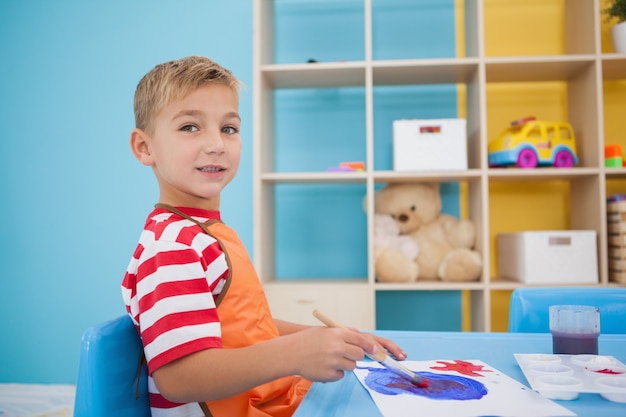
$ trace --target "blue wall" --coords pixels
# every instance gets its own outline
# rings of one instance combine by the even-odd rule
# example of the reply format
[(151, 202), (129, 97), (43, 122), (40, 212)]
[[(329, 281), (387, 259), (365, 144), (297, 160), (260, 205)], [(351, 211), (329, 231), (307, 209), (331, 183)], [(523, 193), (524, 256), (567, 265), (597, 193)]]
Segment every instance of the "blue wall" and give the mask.
[(0, 0), (0, 179), (2, 231), (0, 235), (0, 332), (0, 382), (42, 382), (73, 383), (76, 378), (80, 337), (86, 327), (124, 313), (119, 286), (146, 216), (158, 197), (156, 183), (150, 170), (133, 159), (128, 144), (129, 132), (134, 126), (132, 102), (135, 87), (141, 76), (159, 62), (194, 54), (208, 55), (229, 68), (248, 86), (241, 94), (243, 153), (239, 175), (223, 197), (224, 219), (238, 230), (250, 250), (252, 238), (251, 117), (252, 73), (252, 2), (248, 0), (217, 1), (197, 0), (118, 0), (96, 1), (72, 0)]

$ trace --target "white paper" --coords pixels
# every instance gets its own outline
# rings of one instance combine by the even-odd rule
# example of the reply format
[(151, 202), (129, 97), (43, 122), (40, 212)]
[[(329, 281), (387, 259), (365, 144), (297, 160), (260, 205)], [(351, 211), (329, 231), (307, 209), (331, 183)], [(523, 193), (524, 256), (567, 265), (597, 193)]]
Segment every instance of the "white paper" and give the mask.
[(0, 417), (72, 417), (75, 394), (75, 385), (22, 384), (0, 384)]
[[(490, 415), (506, 417), (544, 417), (573, 416), (577, 415), (556, 403), (541, 396), (529, 388), (494, 368), (479, 360), (438, 360), (434, 361), (402, 361), (404, 366), (425, 377), (429, 382), (429, 386), (425, 388), (407, 386), (402, 377), (396, 376), (376, 362), (359, 362), (355, 373), (359, 381), (368, 391), (381, 413), (386, 417), (406, 417), (418, 415), (445, 417), (469, 417)], [(389, 391), (383, 394), (376, 390)]]

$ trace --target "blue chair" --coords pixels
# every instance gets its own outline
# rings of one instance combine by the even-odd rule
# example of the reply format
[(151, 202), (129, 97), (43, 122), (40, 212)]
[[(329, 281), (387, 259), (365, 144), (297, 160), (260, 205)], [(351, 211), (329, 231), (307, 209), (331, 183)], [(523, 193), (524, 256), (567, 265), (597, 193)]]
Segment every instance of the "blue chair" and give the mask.
[(143, 348), (139, 337), (129, 316), (125, 315), (94, 326), (86, 330), (82, 336), (79, 367), (74, 408), (74, 417), (151, 417), (147, 384), (147, 366), (141, 361)]
[(561, 304), (591, 305), (600, 308), (600, 325), (601, 333), (608, 334), (626, 334), (626, 288), (608, 287), (531, 287), (515, 289), (511, 295), (509, 317), (509, 332), (544, 333), (549, 332), (549, 306)]

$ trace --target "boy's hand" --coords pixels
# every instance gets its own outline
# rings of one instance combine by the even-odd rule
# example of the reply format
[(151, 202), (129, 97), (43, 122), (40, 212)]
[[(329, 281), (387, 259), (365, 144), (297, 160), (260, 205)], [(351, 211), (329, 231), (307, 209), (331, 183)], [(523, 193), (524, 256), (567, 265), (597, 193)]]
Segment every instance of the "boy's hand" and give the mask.
[[(399, 347), (396, 343), (389, 339), (378, 336), (374, 334), (362, 333), (373, 340), (378, 346), (388, 352), (398, 360), (405, 360), (407, 356), (406, 352)], [(358, 329), (351, 327), (348, 328), (356, 332), (360, 332)]]
[(373, 338), (376, 342), (378, 344), (383, 348), (389, 352), (395, 359), (400, 360), (405, 360), (407, 356), (406, 352), (399, 347), (396, 343), (391, 340), (376, 335), (370, 334), (365, 334), (368, 336)]
[(314, 381), (327, 382), (339, 380), (344, 376), (344, 371), (352, 371), (356, 366), (357, 361), (363, 360), (365, 353), (372, 354), (376, 349), (380, 349), (376, 340), (370, 335), (346, 329), (321, 327), (313, 327), (293, 334), (287, 337), (293, 338), (292, 350), (289, 355), (296, 363), (297, 374)]

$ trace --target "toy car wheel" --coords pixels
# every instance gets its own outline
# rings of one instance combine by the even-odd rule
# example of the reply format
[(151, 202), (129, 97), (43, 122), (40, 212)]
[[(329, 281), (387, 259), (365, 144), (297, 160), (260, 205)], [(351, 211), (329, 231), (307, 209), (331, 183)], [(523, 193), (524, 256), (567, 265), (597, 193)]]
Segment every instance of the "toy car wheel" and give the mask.
[(571, 153), (565, 150), (560, 150), (556, 155), (554, 161), (554, 166), (557, 167), (572, 167), (574, 164), (574, 159)]
[(524, 149), (518, 154), (518, 158), (516, 164), (519, 168), (533, 168), (537, 166), (538, 160), (537, 156), (533, 150), (529, 149)]

